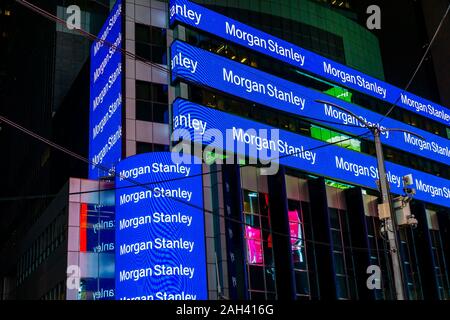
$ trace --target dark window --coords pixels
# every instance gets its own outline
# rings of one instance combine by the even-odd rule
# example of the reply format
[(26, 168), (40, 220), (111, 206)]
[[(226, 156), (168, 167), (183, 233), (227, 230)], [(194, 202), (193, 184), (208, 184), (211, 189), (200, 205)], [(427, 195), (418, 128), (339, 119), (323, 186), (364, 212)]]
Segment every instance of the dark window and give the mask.
[(139, 120), (155, 122), (162, 123), (168, 123), (168, 86), (166, 85), (151, 83), (140, 81), (136, 81), (136, 119)]
[(357, 299), (358, 297), (355, 280), (355, 271), (353, 257), (353, 251), (351, 245), (350, 232), (348, 222), (347, 212), (339, 209), (329, 208), (329, 212), (330, 220), (334, 221), (330, 227), (331, 235), (332, 233), (331, 241), (333, 256), (334, 268), (336, 284), (336, 294), (338, 299)]
[(399, 229), (400, 241), (400, 250), (402, 262), (403, 270), (403, 274), (405, 279), (407, 290), (407, 295), (409, 300), (419, 300), (423, 299), (423, 295), (420, 275), (419, 268), (418, 258), (416, 250), (415, 239), (415, 230), (409, 229)]
[(366, 220), (368, 243), (368, 247), (370, 258), (370, 262), (372, 265), (376, 265), (380, 267), (382, 276), (381, 283), (381, 289), (373, 290), (374, 298), (378, 300), (390, 300), (394, 299), (394, 289), (392, 285), (393, 281), (391, 273), (388, 271), (390, 267), (389, 250), (388, 245), (381, 233), (381, 225), (380, 220), (376, 217), (366, 216)]
[(165, 145), (157, 144), (142, 142), (136, 142), (136, 154), (139, 154), (151, 152), (156, 152), (169, 151), (169, 146)]
[(441, 237), (439, 230), (432, 230), (430, 225), (429, 229), (433, 254), (433, 259), (435, 275), (438, 287), (439, 299), (444, 300), (448, 300), (450, 295), (450, 288), (449, 281), (446, 268), (445, 257), (445, 253), (443, 249), (443, 245)]
[(152, 116), (152, 103), (147, 101), (140, 100), (136, 100), (136, 119), (139, 120), (148, 121), (152, 121), (153, 117)]
[(167, 64), (167, 50), (166, 31), (165, 29), (152, 26), (148, 26), (140, 24), (135, 24), (135, 54), (139, 57), (143, 58), (152, 62), (162, 64)]

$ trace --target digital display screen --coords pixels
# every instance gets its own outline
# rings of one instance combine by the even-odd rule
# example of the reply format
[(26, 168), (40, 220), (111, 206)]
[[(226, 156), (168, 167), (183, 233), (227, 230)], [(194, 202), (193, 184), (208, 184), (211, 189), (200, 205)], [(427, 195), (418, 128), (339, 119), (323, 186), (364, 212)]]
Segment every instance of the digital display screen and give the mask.
[(106, 22), (100, 32), (98, 37), (104, 41), (95, 41), (91, 47), (90, 59), (90, 96), (89, 127), (89, 158), (91, 162), (89, 166), (89, 179), (97, 179), (100, 177), (109, 175), (109, 170), (114, 169), (115, 165), (121, 159), (122, 117), (122, 57), (120, 49), (122, 48), (122, 0), (117, 0)]
[[(376, 159), (371, 156), (325, 143), (308, 137), (281, 130), (276, 130), (272, 127), (196, 104), (183, 99), (179, 98), (174, 101), (173, 108), (173, 129), (184, 129), (190, 141), (207, 146), (217, 153), (221, 150), (231, 153), (237, 153), (247, 156), (251, 151), (264, 161), (272, 160), (286, 166), (333, 179), (373, 189), (378, 189), (375, 181), (379, 179)], [(386, 161), (387, 178), (390, 184), (391, 191), (396, 194), (403, 194), (402, 176), (412, 174), (414, 183), (411, 187), (417, 189), (414, 198), (446, 207), (450, 207), (450, 184), (448, 180)]]
[(242, 23), (186, 0), (171, 0), (169, 6), (170, 17), (169, 21), (172, 26), (177, 22), (209, 33), (284, 62), (344, 86), (361, 92), (390, 103), (396, 103), (400, 107), (444, 124), (450, 126), (450, 110), (440, 105), (434, 103), (375, 78), (326, 58)]
[(122, 300), (207, 300), (207, 286), (202, 177), (201, 164), (173, 162), (169, 151), (136, 155), (125, 159), (117, 165), (116, 182), (116, 298)]
[[(349, 103), (258, 70), (179, 41), (175, 41), (172, 45), (171, 53), (172, 69), (172, 80), (182, 79), (188, 82), (210, 87), (235, 96), (241, 97), (272, 108), (297, 115), (318, 119), (313, 121), (320, 123), (322, 119), (325, 125), (355, 135), (360, 135), (368, 132), (363, 123), (377, 123), (381, 115)], [(450, 163), (450, 145), (449, 140), (386, 117), (381, 128), (395, 128), (404, 129), (422, 136), (425, 140), (421, 139), (414, 135), (404, 132), (382, 132), (381, 137), (382, 143), (424, 157), (446, 164)], [(316, 99), (324, 100), (341, 106), (358, 115), (358, 119), (331, 105), (315, 102)], [(373, 139), (370, 133), (367, 138)]]

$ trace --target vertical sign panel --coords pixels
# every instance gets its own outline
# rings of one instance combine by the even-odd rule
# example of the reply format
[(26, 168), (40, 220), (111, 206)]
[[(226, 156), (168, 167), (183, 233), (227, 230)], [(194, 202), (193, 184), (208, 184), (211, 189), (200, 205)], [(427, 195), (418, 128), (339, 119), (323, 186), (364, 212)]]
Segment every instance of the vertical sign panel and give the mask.
[(122, 25), (121, 21), (122, 7), (121, 0), (117, 0), (116, 4), (101, 31), (98, 37), (103, 41), (95, 41), (91, 47), (90, 92), (89, 154), (91, 163), (89, 167), (89, 179), (95, 179), (108, 175), (108, 170), (113, 169), (115, 165), (121, 158), (121, 147), (122, 125), (121, 121), (122, 105), (122, 61), (121, 57), (122, 39)]
[(206, 267), (201, 164), (174, 163), (170, 151), (137, 155), (126, 159), (118, 163), (116, 176), (116, 298), (123, 300), (192, 300), (207, 299)]

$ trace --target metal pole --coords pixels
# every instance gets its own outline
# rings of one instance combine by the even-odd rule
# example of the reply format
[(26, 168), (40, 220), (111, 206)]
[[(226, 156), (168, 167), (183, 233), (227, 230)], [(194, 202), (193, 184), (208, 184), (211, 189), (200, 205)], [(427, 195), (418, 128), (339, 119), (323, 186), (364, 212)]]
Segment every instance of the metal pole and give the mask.
[(373, 134), (375, 143), (379, 180), (382, 198), (382, 202), (387, 204), (390, 215), (390, 218), (385, 220), (385, 227), (387, 232), (390, 249), (396, 293), (397, 300), (404, 300), (404, 290), (401, 266), (400, 260), (401, 261), (397, 237), (396, 234), (397, 229), (395, 213), (394, 213), (390, 199), (390, 194), (389, 183), (387, 179), (382, 146), (380, 138), (380, 131), (377, 127), (372, 127), (371, 130)]
[[(389, 184), (387, 180), (383, 151), (380, 136), (382, 132), (380, 128), (367, 122), (364, 118), (361, 118), (353, 112), (334, 103), (318, 99), (316, 99), (315, 102), (331, 105), (349, 114), (363, 123), (365, 127), (370, 130), (374, 137), (379, 177), (379, 183), (382, 197), (382, 203), (386, 205), (390, 218), (385, 219), (385, 226), (388, 236), (389, 245), (391, 256), (394, 281), (396, 292), (396, 296), (398, 300), (405, 300), (401, 262), (397, 232), (397, 227), (395, 213), (392, 207)], [(408, 132), (424, 140), (424, 138), (414, 133), (401, 129), (391, 128), (393, 129), (383, 129), (386, 131), (397, 131)]]

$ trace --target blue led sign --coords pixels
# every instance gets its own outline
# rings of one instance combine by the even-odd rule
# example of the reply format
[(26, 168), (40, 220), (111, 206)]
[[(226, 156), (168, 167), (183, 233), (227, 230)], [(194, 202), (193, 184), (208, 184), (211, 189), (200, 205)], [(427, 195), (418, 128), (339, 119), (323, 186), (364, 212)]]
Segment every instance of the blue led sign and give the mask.
[(202, 300), (207, 299), (206, 269), (201, 164), (185, 164), (179, 164), (172, 161), (170, 152), (160, 152), (136, 155), (123, 160), (117, 165), (116, 182), (116, 299), (130, 300)]
[[(327, 177), (331, 179), (375, 189), (378, 172), (375, 158), (361, 153), (332, 145), (328, 145), (321, 141), (282, 130), (278, 131), (278, 136), (275, 140), (270, 130), (275, 128), (209, 108), (178, 98), (173, 105), (173, 129), (186, 129), (190, 140), (199, 143), (230, 152), (237, 150), (241, 155), (248, 155), (251, 148), (258, 150), (262, 160), (278, 158), (280, 164), (297, 169)], [(402, 177), (409, 174), (413, 175), (414, 187), (418, 191), (414, 198), (443, 206), (450, 207), (450, 184), (448, 180), (395, 164), (390, 162), (386, 162), (387, 174), (392, 193), (403, 194)], [(218, 131), (223, 137), (227, 137), (226, 143), (221, 139), (217, 139)], [(245, 149), (239, 148), (238, 143), (244, 145)]]
[(97, 165), (109, 169), (113, 169), (117, 162), (121, 160), (122, 114), (122, 62), (120, 49), (122, 48), (122, 25), (121, 21), (122, 17), (122, 0), (117, 0), (109, 16), (98, 37), (104, 41), (94, 42), (91, 48), (90, 91), (90, 110), (89, 139), (89, 158), (92, 163), (89, 166), (89, 179), (95, 179), (108, 175), (108, 171), (100, 169)]
[(204, 31), (284, 62), (330, 80), (337, 83), (391, 103), (398, 102), (398, 106), (450, 126), (450, 110), (444, 107), (408, 92), (404, 92), (399, 88), (338, 63), (266, 33), (191, 2), (187, 0), (172, 0), (169, 5), (170, 23), (172, 27), (177, 21), (181, 23)]
[[(315, 102), (316, 99), (326, 100), (344, 107), (350, 110), (369, 123), (375, 123), (380, 119), (381, 115), (333, 97), (271, 75), (258, 70), (176, 40), (171, 47), (172, 78), (174, 82), (177, 78), (204, 86), (212, 87), (226, 93), (293, 114), (337, 123), (338, 124), (323, 122), (323, 124), (354, 135), (359, 135), (367, 132), (361, 120), (355, 118), (332, 106)], [(397, 132), (384, 132), (381, 139), (384, 144), (446, 164), (450, 163), (450, 145), (449, 140), (389, 118), (386, 118), (382, 125), (391, 128), (399, 128), (414, 132), (424, 137), (425, 141), (409, 133)]]

